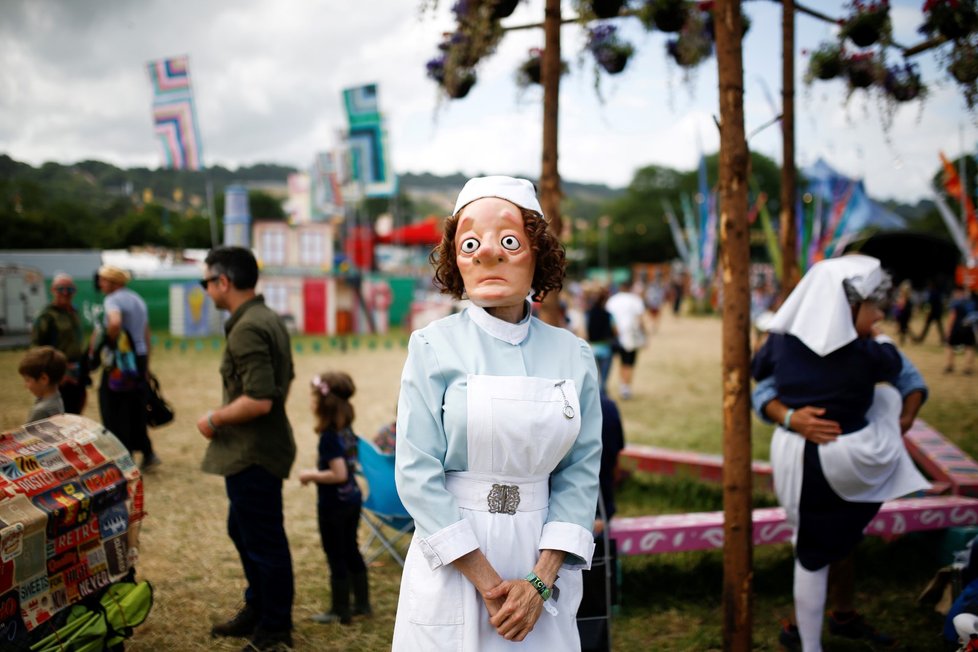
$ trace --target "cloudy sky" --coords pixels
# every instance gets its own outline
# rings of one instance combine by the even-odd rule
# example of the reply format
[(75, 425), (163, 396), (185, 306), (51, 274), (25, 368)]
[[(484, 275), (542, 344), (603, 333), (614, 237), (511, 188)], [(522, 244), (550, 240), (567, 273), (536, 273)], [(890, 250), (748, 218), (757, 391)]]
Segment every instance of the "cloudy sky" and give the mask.
[[(439, 0), (437, 10), (420, 12), (421, 0), (123, 0), (2, 0), (0, 16), (0, 151), (32, 164), (98, 159), (122, 166), (158, 166), (161, 160), (150, 122), (151, 89), (144, 64), (151, 60), (186, 53), (190, 58), (205, 164), (235, 167), (262, 161), (306, 167), (317, 151), (332, 147), (345, 125), (341, 89), (376, 82), (389, 126), (392, 162), (397, 172), (539, 174), (542, 90), (520, 91), (513, 80), (516, 68), (531, 47), (543, 45), (542, 29), (507, 33), (496, 53), (478, 67), (479, 82), (463, 101), (440, 100), (436, 86), (425, 77), (425, 62), (434, 56), (441, 33), (452, 29), (451, 0)], [(561, 83), (559, 166), (563, 178), (625, 186), (637, 168), (651, 163), (693, 169), (701, 147), (709, 153), (718, 149), (716, 71), (713, 59), (688, 78), (664, 57), (666, 34), (645, 31), (636, 18), (618, 19), (621, 31), (639, 50), (622, 75), (601, 77), (599, 98), (591, 59), (581, 56), (582, 28), (569, 24), (562, 31), (564, 57), (572, 70)], [(932, 52), (915, 57), (931, 90), (925, 102), (900, 107), (888, 132), (881, 127), (881, 102), (859, 90), (847, 102), (844, 82), (801, 83), (807, 51), (834, 35), (834, 27), (800, 14), (796, 23), (798, 34), (797, 163), (805, 167), (821, 157), (846, 174), (864, 178), (871, 195), (913, 201), (925, 196), (941, 150), (953, 157), (976, 148), (976, 122)], [(745, 111), (747, 132), (764, 124), (780, 109), (780, 7), (773, 2), (745, 3), (753, 25), (745, 39)], [(895, 42), (909, 46), (919, 42), (920, 0), (891, 0)], [(750, 147), (780, 161), (780, 131), (773, 126), (752, 137)], [(524, 0), (506, 25), (540, 22), (544, 0)], [(808, 0), (810, 5), (832, 15), (843, 15), (842, 0)], [(573, 2), (566, 0), (565, 13), (573, 14)]]

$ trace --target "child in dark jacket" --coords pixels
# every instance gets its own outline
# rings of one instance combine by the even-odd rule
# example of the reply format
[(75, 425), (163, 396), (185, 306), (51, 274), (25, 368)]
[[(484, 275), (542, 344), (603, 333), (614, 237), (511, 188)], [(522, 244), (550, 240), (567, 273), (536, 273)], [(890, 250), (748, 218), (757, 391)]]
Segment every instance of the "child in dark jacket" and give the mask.
[[(316, 483), (318, 496), (317, 509), (321, 539), (329, 567), (332, 598), (332, 610), (312, 617), (315, 622), (326, 624), (337, 622), (350, 625), (353, 615), (371, 615), (366, 567), (357, 543), (357, 536), (362, 504), (362, 495), (354, 476), (357, 454), (357, 437), (351, 429), (355, 411), (349, 400), (355, 392), (354, 382), (348, 374), (341, 372), (328, 372), (314, 377), (312, 381), (312, 408), (317, 421), (316, 429), (319, 435), (317, 468), (300, 471), (299, 477), (301, 484)], [(355, 602), (352, 612), (350, 606), (350, 591), (352, 587)]]

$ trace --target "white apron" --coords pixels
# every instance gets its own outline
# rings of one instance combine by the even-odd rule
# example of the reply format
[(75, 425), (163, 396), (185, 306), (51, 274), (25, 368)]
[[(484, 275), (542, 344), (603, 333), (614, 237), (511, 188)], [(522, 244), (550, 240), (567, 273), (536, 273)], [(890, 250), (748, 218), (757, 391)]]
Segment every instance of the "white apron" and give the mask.
[[(548, 515), (550, 474), (571, 448), (580, 430), (580, 406), (574, 380), (566, 379), (559, 389), (555, 379), (469, 375), (467, 381), (467, 429), (468, 471), (446, 474), (446, 488), (455, 495), (463, 518), (470, 522), (485, 556), (503, 579), (523, 579), (539, 559), (539, 541)], [(523, 649), (572, 651), (581, 649), (575, 618), (582, 594), (581, 571), (561, 568), (556, 585), (560, 590), (556, 617), (543, 610), (532, 632), (520, 643), (506, 641), (491, 624), (484, 602), (474, 586), (450, 563), (431, 570), (415, 538), (407, 554), (398, 603), (393, 649), (405, 652), (459, 651), (464, 652)], [(512, 515), (504, 510), (513, 506), (511, 490), (491, 492), (493, 484), (519, 487), (519, 504)], [(489, 493), (503, 510), (494, 514), (489, 511)]]
[[(861, 430), (840, 436), (834, 441), (817, 447), (823, 472), (830, 487), (843, 499), (853, 502), (883, 502), (929, 488), (930, 484), (917, 469), (905, 448), (900, 429), (899, 418), (902, 402), (899, 392), (889, 385), (876, 385), (873, 404), (866, 416), (869, 424)], [(805, 437), (778, 426), (773, 436), (770, 455), (776, 492), (779, 502), (786, 512), (787, 520), (797, 531), (803, 474)]]

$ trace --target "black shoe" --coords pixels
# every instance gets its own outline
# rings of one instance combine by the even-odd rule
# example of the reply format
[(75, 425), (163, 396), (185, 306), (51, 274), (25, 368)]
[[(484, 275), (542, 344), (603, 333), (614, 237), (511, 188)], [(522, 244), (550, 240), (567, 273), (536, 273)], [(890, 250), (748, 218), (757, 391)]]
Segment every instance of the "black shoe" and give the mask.
[(787, 620), (783, 620), (781, 630), (780, 629), (778, 640), (783, 649), (789, 652), (800, 652), (802, 648), (800, 635), (796, 626), (790, 624)]
[(369, 617), (373, 615), (372, 609), (369, 604), (364, 606), (354, 606), (352, 613), (353, 616), (362, 616)]
[(154, 470), (162, 464), (162, 461), (157, 455), (153, 454), (148, 457), (144, 457), (144, 458), (140, 465), (140, 471), (145, 472)]
[(255, 632), (260, 616), (259, 611), (249, 604), (245, 604), (231, 619), (226, 622), (214, 625), (211, 630), (211, 635), (215, 637), (249, 637)]
[(897, 643), (894, 638), (877, 630), (865, 621), (862, 615), (857, 612), (842, 613), (833, 611), (829, 615), (828, 619), (829, 631), (832, 635), (853, 639), (862, 639), (870, 642), (877, 646), (887, 649), (895, 648)]
[(284, 652), (292, 649), (293, 642), (290, 630), (278, 631), (265, 630), (260, 628), (255, 630), (254, 634), (250, 641), (241, 650), (241, 652)]

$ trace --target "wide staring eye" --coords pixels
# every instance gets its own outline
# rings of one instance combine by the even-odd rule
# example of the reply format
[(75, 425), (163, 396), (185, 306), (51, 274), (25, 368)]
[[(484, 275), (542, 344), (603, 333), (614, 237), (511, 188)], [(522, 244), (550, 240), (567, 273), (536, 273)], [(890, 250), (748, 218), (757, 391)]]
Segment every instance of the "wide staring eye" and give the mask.
[(474, 253), (478, 249), (480, 245), (480, 241), (475, 238), (467, 238), (462, 242), (460, 246), (460, 250), (464, 253), (469, 254)]
[(512, 235), (508, 235), (503, 237), (501, 241), (502, 247), (508, 250), (513, 251), (518, 249), (521, 244), (517, 237)]

